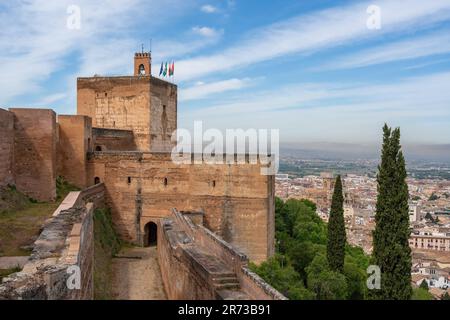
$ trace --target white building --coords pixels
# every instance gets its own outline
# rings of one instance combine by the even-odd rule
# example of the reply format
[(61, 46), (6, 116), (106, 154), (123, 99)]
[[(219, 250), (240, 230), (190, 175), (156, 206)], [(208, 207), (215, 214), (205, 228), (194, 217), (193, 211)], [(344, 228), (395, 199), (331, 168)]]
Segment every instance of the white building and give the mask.
[(409, 206), (409, 220), (411, 223), (421, 221), (424, 217), (420, 205), (417, 203), (410, 203)]

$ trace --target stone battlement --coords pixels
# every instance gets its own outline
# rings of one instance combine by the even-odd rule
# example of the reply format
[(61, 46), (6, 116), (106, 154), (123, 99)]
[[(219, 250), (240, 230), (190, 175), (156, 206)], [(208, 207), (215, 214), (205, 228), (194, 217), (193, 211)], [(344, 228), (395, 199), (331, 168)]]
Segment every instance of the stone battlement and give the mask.
[[(34, 244), (32, 254), (22, 270), (5, 278), (0, 286), (0, 299), (54, 300), (67, 299), (83, 300), (88, 299), (93, 299), (93, 267), (94, 261), (93, 212), (95, 208), (103, 206), (104, 184), (99, 184), (79, 192), (71, 192), (54, 213), (52, 218), (47, 221), (40, 235)], [(71, 273), (69, 268), (77, 266), (81, 272), (81, 289), (69, 289), (66, 282)]]
[(162, 229), (160, 236), (158, 248), (159, 260), (166, 292), (170, 299), (227, 299), (246, 300), (250, 299), (267, 300), (286, 300), (284, 296), (247, 268), (248, 258), (236, 248), (225, 241), (201, 225), (194, 224), (188, 216), (174, 209), (171, 216), (162, 220)]

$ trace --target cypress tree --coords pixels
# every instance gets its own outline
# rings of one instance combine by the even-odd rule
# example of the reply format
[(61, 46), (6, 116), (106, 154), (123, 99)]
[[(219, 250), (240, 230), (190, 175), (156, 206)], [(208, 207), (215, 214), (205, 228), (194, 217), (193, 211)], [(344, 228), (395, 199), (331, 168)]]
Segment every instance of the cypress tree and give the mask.
[(381, 271), (381, 288), (377, 290), (372, 290), (371, 294), (374, 298), (402, 300), (410, 299), (412, 294), (411, 279), (411, 250), (408, 242), (410, 234), (408, 209), (408, 187), (406, 181), (407, 176), (405, 162), (400, 143), (400, 128), (393, 130), (385, 124), (383, 130), (384, 134), (381, 161), (378, 167), (377, 184), (378, 193), (375, 219), (376, 225), (373, 235), (373, 258), (374, 264), (379, 266)]
[(327, 258), (330, 268), (334, 271), (343, 273), (345, 253), (346, 236), (343, 205), (344, 199), (342, 189), (342, 183), (341, 178), (339, 175), (336, 179), (332, 201), (328, 226)]

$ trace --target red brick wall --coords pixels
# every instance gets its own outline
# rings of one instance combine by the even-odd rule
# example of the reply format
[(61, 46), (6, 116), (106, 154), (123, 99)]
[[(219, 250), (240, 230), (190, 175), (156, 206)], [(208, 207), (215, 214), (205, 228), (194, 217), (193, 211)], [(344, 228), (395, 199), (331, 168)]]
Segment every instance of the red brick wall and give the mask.
[[(124, 239), (138, 243), (140, 239), (139, 230), (143, 231), (143, 225), (138, 225), (139, 221), (152, 218), (158, 219), (170, 215), (172, 207), (184, 211), (201, 211), (205, 213), (204, 225), (244, 252), (255, 262), (263, 261), (273, 254), (274, 242), (274, 232), (268, 228), (274, 228), (273, 197), (273, 178), (260, 173), (261, 165), (246, 164), (236, 165), (198, 165), (190, 164), (178, 165), (172, 162), (169, 154), (137, 153), (118, 152), (102, 154), (98, 152), (92, 156), (88, 164), (89, 175), (92, 182), (96, 176), (105, 184), (108, 202), (112, 210), (115, 225)], [(165, 177), (168, 183), (164, 184)]]
[(93, 148), (95, 151), (97, 147), (101, 148), (101, 151), (134, 151), (138, 149), (135, 143), (134, 138), (133, 131), (129, 130), (112, 129), (100, 128), (93, 128), (92, 130), (94, 143)]
[(14, 118), (12, 113), (2, 109), (0, 109), (0, 186), (3, 186), (14, 183), (13, 165), (14, 153)]
[(66, 180), (80, 188), (84, 188), (90, 185), (87, 180), (86, 163), (86, 155), (90, 144), (92, 149), (91, 119), (87, 116), (67, 115), (59, 115), (58, 118), (59, 129), (58, 162), (59, 170), (58, 175), (63, 176)]
[(77, 115), (86, 115), (92, 118), (92, 123), (93, 127), (116, 129), (132, 130), (134, 134), (134, 139), (139, 150), (146, 151), (150, 150), (150, 77), (95, 77), (91, 78), (78, 78), (77, 85)]
[(14, 114), (15, 141), (14, 146), (14, 170), (16, 185), (18, 189), (34, 199), (41, 201), (50, 201), (55, 199), (56, 195), (56, 143), (57, 139), (56, 126), (56, 114), (51, 109), (18, 109), (14, 108), (9, 110)]

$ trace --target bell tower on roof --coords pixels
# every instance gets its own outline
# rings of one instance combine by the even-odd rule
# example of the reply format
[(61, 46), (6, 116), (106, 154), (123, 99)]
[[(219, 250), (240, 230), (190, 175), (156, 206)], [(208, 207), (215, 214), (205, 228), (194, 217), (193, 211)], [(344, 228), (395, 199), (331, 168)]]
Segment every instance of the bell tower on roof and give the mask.
[(149, 52), (143, 52), (143, 51), (139, 53), (135, 53), (134, 62), (134, 76), (150, 76), (151, 74), (151, 53)]

